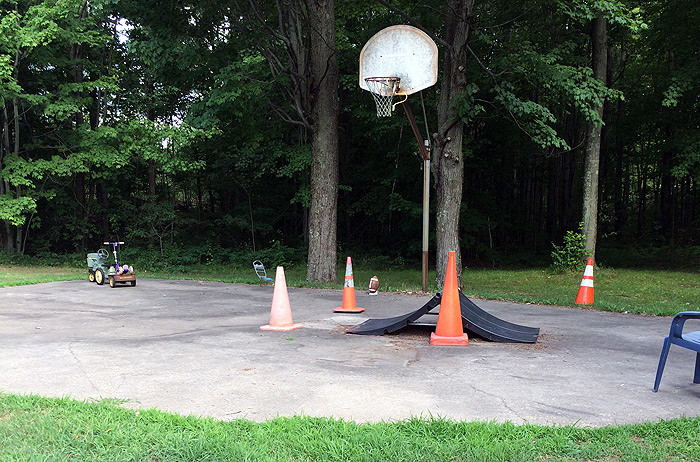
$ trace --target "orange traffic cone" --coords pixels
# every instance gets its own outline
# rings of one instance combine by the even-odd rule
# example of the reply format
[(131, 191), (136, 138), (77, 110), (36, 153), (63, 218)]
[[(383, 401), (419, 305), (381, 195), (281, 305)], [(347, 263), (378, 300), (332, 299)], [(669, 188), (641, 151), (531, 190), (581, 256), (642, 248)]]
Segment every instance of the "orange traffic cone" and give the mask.
[(356, 313), (363, 312), (364, 308), (357, 307), (355, 297), (354, 281), (352, 271), (352, 264), (351, 257), (348, 256), (346, 263), (346, 270), (343, 294), (343, 299), (342, 306), (334, 309), (333, 312), (339, 312)]
[(451, 345), (466, 346), (468, 343), (468, 335), (464, 333), (462, 321), (457, 279), (455, 252), (449, 251), (448, 261), (437, 324), (435, 332), (431, 334), (430, 345)]
[(589, 257), (586, 267), (575, 302), (577, 304), (590, 304), (594, 303), (594, 295), (593, 272), (593, 259)]
[(270, 319), (269, 324), (260, 327), (261, 330), (282, 331), (288, 331), (301, 328), (302, 324), (294, 324), (293, 322), (291, 310), (283, 266), (278, 266), (276, 270)]

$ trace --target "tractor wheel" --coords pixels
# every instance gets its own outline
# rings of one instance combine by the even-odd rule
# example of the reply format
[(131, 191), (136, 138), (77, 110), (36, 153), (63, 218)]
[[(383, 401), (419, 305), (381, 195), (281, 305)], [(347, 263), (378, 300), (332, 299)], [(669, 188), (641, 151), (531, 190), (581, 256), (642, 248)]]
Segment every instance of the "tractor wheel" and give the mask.
[(90, 282), (94, 282), (95, 280), (95, 276), (91, 269), (89, 272), (88, 279)]
[(99, 285), (103, 285), (104, 283), (104, 271), (100, 268), (99, 268), (95, 270), (95, 272), (94, 276), (95, 282)]
[(109, 277), (109, 284), (111, 288), (114, 288), (115, 286), (115, 282), (113, 277)]
[(131, 283), (130, 283), (132, 287), (136, 286), (136, 281), (134, 280), (135, 281), (131, 281)]

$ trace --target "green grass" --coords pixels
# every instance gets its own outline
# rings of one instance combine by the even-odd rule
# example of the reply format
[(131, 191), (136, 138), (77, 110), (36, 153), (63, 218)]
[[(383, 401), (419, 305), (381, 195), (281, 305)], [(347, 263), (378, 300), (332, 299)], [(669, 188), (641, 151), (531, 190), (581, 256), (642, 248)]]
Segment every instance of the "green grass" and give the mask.
[[(594, 271), (595, 301), (591, 308), (613, 311), (641, 313), (669, 316), (683, 310), (700, 310), (700, 274), (692, 271), (668, 270), (646, 270), (601, 268)], [(502, 270), (466, 268), (463, 273), (462, 290), (470, 297), (550, 305), (573, 306), (582, 276), (576, 273), (556, 274), (542, 269)], [(254, 284), (261, 284), (252, 268), (224, 267), (213, 265), (193, 265), (178, 271), (137, 271), (138, 278), (189, 279)], [(71, 280), (87, 278), (87, 270), (73, 267), (23, 266), (0, 266), (0, 287), (42, 282)], [(380, 291), (420, 292), (421, 269), (374, 269), (355, 264), (352, 271), (357, 290), (365, 290), (371, 276), (377, 275), (380, 281)], [(342, 283), (320, 284), (306, 282), (306, 267), (299, 265), (284, 269), (288, 287), (342, 288)], [(429, 292), (437, 292), (434, 285), (435, 273), (429, 272)], [(339, 281), (343, 281), (344, 265), (339, 268)], [(268, 276), (275, 277), (275, 268), (268, 268)]]
[[(594, 269), (595, 303), (591, 306), (596, 309), (612, 311), (642, 313), (658, 315), (672, 315), (680, 311), (691, 310), (700, 310), (700, 273), (688, 271), (620, 269)], [(573, 306), (583, 274), (552, 274), (546, 270), (527, 269), (529, 270), (465, 270), (463, 280), (464, 292), (468, 295), (474, 297), (551, 305)]]
[(6, 266), (0, 265), (0, 287), (32, 284), (44, 282), (65, 281), (87, 278), (87, 271), (81, 269), (70, 267), (27, 266)]
[(155, 410), (134, 411), (121, 408), (113, 401), (87, 403), (74, 400), (0, 394), (0, 461), (61, 461), (65, 460), (136, 461), (463, 461), (665, 461), (700, 460), (700, 418), (683, 418), (644, 424), (603, 428), (555, 427), (486, 422), (456, 422), (439, 419), (412, 419), (388, 423), (360, 424), (334, 419), (302, 417), (280, 418), (261, 423), (239, 420), (227, 422), (206, 418), (184, 417)]

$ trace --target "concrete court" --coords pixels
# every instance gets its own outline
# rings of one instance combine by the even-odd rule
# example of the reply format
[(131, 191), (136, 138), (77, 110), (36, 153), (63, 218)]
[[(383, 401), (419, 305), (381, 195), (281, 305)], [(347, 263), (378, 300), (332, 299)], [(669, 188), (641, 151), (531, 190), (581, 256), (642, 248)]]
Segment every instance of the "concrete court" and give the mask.
[(362, 314), (339, 314), (331, 311), (342, 303), (342, 290), (288, 289), (295, 322), (304, 324), (302, 329), (284, 333), (261, 331), (258, 327), (269, 322), (273, 285), (248, 285), (190, 281), (139, 279), (136, 287), (109, 288), (84, 281), (50, 283), (0, 289), (0, 392), (91, 399), (117, 398), (128, 400), (123, 406), (130, 408), (156, 408), (185, 415), (202, 415), (226, 420), (242, 418), (258, 421), (289, 415), (325, 416), (360, 422), (393, 421), (416, 416), (439, 416), (451, 419), (590, 426), (622, 424), (698, 415), (700, 408), (700, 385), (692, 383), (694, 352), (672, 346), (659, 393), (651, 392), (662, 341), (670, 326), (668, 318), (476, 300), (482, 308), (509, 321), (542, 328), (537, 344), (501, 344), (472, 338), (466, 347), (429, 346), (430, 329), (411, 328), (393, 335), (367, 336), (344, 334), (344, 329), (368, 319), (403, 314), (420, 307), (431, 297), (385, 293), (372, 297), (357, 289), (357, 304), (367, 309)]

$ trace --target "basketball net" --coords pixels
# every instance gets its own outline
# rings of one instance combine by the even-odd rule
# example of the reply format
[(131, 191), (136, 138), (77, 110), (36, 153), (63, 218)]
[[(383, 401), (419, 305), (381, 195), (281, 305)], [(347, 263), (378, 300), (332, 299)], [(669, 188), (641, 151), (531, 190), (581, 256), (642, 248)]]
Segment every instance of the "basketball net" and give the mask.
[(377, 112), (377, 117), (388, 117), (392, 115), (392, 112), (396, 104), (402, 103), (405, 99), (392, 105), (394, 95), (397, 95), (400, 89), (400, 77), (370, 77), (365, 79), (366, 85), (373, 96), (376, 104)]

